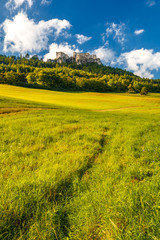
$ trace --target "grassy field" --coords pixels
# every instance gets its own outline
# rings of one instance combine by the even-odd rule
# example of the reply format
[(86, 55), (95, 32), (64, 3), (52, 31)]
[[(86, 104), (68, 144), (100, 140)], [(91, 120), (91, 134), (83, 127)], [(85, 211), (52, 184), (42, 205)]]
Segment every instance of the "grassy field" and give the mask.
[[(133, 108), (137, 111), (141, 112), (143, 110), (147, 110), (159, 108), (160, 102), (160, 94), (151, 94), (148, 96), (141, 96), (138, 94), (134, 94), (130, 95), (126, 93), (117, 94), (111, 93), (105, 94), (107, 93), (91, 93), (81, 92), (77, 93), (69, 92), (61, 92), (51, 91), (36, 89), (24, 88), (6, 85), (0, 85), (0, 96), (19, 99), (19, 100), (28, 101), (36, 103), (45, 105), (53, 108), (53, 106), (60, 107), (65, 107), (74, 109), (99, 110), (109, 110), (116, 109), (121, 110), (120, 108), (124, 108), (122, 110), (128, 109)], [(133, 111), (133, 109), (130, 110)]]
[(78, 93), (57, 92), (0, 85), (0, 185), (0, 240), (67, 240), (71, 239), (76, 240), (160, 240), (160, 120), (160, 94), (150, 94), (146, 96), (124, 94)]

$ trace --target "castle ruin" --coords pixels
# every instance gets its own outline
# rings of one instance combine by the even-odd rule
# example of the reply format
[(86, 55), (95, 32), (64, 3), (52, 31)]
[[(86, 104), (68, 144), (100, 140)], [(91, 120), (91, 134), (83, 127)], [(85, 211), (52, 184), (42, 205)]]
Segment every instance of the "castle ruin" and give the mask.
[(60, 63), (77, 63), (79, 66), (79, 64), (96, 63), (100, 65), (102, 64), (100, 59), (99, 58), (98, 59), (96, 55), (92, 55), (88, 53), (80, 53), (74, 52), (72, 57), (70, 57), (66, 54), (62, 52), (56, 52), (56, 59), (55, 59), (58, 63), (62, 64)]

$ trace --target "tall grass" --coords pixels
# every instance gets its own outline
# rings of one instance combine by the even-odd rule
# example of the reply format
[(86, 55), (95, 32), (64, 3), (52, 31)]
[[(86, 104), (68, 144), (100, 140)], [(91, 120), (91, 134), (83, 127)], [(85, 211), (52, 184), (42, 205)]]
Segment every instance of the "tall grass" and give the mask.
[[(80, 109), (76, 109), (76, 103), (72, 103), (73, 108), (68, 104), (69, 109), (64, 107), (66, 93), (60, 93), (62, 97), (61, 103), (63, 107), (56, 108), (56, 102), (42, 103), (43, 97), (40, 102), (20, 100), (16, 93), (15, 99), (11, 99), (6, 96), (0, 98), (1, 109), (8, 108), (10, 112), (0, 114), (0, 131), (1, 135), (0, 154), (0, 234), (0, 239), (11, 240), (30, 239), (64, 239), (85, 240), (92, 239), (96, 240), (122, 239), (131, 240), (135, 239), (142, 240), (159, 239), (160, 233), (160, 145), (159, 132), (160, 128), (159, 119), (160, 115), (159, 102), (159, 95), (146, 97), (110, 94), (111, 95), (86, 93), (87, 101), (81, 105)], [(112, 101), (111, 106), (107, 105), (109, 109), (118, 109), (113, 111), (99, 112), (92, 110), (103, 109), (106, 100)], [(130, 102), (130, 98), (135, 99), (140, 108), (125, 108)], [(99, 100), (96, 106), (90, 107), (93, 98), (98, 99), (103, 97), (102, 107)], [(122, 109), (119, 112), (117, 105), (118, 100)], [(22, 109), (18, 112), (12, 112), (13, 108)], [(82, 106), (86, 109), (90, 109), (93, 111), (83, 110)], [(70, 97), (74, 99), (71, 93)], [(78, 99), (81, 100), (81, 94)]]

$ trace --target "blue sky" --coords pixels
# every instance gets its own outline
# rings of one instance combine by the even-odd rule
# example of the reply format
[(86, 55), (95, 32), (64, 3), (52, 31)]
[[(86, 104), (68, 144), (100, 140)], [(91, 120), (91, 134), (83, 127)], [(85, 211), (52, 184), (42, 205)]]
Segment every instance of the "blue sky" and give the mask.
[(159, 26), (160, 18), (160, 0), (136, 0), (132, 1), (124, 0), (82, 0), (80, 1), (72, 0), (0, 0), (0, 50), (1, 54), (10, 55), (24, 54), (28, 53), (31, 55), (36, 54), (44, 58), (44, 60), (55, 58), (56, 51), (62, 51), (71, 56), (73, 51), (82, 52), (89, 52), (100, 57), (104, 64), (129, 70), (142, 77), (155, 78), (160, 78), (160, 30)]

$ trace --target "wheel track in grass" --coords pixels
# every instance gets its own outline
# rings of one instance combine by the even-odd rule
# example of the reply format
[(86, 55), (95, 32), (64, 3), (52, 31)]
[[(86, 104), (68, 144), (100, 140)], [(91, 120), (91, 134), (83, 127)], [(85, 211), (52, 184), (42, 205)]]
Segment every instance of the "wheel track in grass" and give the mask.
[(79, 176), (80, 180), (81, 180), (84, 174), (90, 169), (91, 169), (97, 158), (104, 152), (104, 148), (107, 142), (107, 134), (109, 129), (108, 128), (104, 128), (100, 139), (99, 142), (100, 147), (93, 154), (88, 160), (86, 164), (87, 165), (84, 165), (81, 169), (80, 168), (77, 172)]
[[(77, 193), (75, 190), (74, 185), (74, 181), (77, 176), (80, 182), (87, 171), (91, 169), (95, 163), (96, 159), (104, 152), (105, 146), (107, 142), (107, 134), (109, 129), (108, 128), (104, 128), (100, 139), (99, 142), (100, 147), (96, 150), (90, 158), (89, 156), (87, 163), (79, 169), (73, 173), (65, 179), (58, 183), (57, 186), (50, 190), (49, 202), (54, 202), (58, 205), (61, 206), (61, 211), (56, 212), (60, 216), (56, 216), (55, 220), (56, 219), (59, 219), (58, 224), (59, 222), (60, 229), (65, 237), (69, 237), (69, 231), (70, 227), (69, 218), (69, 213), (67, 212), (66, 205), (66, 201), (69, 202)], [(54, 238), (57, 240), (61, 239), (60, 236), (61, 233), (57, 233), (57, 238)]]
[[(80, 183), (84, 175), (92, 168), (95, 163), (96, 159), (104, 152), (106, 144), (107, 144), (108, 128), (103, 128), (101, 136), (99, 142), (99, 147), (91, 156), (86, 159), (86, 163), (79, 169), (72, 173), (52, 187), (50, 184), (44, 188), (40, 185), (30, 186), (22, 186), (23, 190), (19, 188), (19, 192), (23, 192), (26, 188), (26, 198), (23, 199), (26, 201), (27, 195), (30, 188), (37, 188), (42, 192), (43, 200), (42, 203), (38, 201), (38, 198), (34, 200), (34, 204), (30, 203), (27, 208), (22, 211), (19, 217), (17, 215), (17, 219), (11, 219), (10, 227), (15, 229), (15, 225), (17, 229), (17, 225), (14, 224), (16, 222), (23, 233), (25, 237), (29, 230), (32, 225), (29, 223), (33, 220), (37, 210), (35, 209), (41, 208), (41, 213), (45, 212), (46, 206), (43, 202), (47, 202), (51, 204), (51, 205), (55, 205), (57, 210), (55, 211), (52, 224), (54, 225), (55, 231), (54, 236), (51, 240), (59, 240), (65, 238), (70, 239), (70, 231), (71, 227), (69, 217), (70, 212), (68, 211), (67, 206), (73, 197), (78, 194), (78, 187), (75, 188), (75, 179), (78, 178), (78, 183)], [(30, 214), (25, 216), (26, 212), (30, 212)], [(19, 232), (16, 233), (17, 237), (19, 236)], [(11, 239), (15, 238), (14, 235)]]

